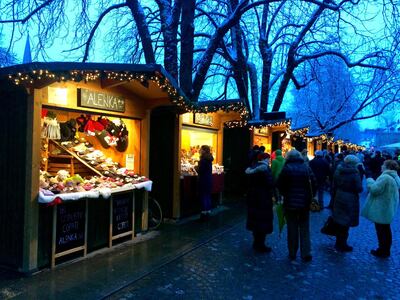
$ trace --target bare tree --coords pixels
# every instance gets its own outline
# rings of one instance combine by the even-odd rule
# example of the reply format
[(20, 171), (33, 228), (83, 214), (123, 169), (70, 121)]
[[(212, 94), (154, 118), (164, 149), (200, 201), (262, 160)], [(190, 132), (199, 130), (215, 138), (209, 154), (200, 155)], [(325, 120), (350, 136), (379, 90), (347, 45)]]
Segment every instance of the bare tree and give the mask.
[[(298, 71), (315, 60), (327, 56), (334, 56), (343, 61), (347, 68), (355, 70), (355, 77), (359, 72), (366, 82), (375, 83), (380, 78), (388, 79), (383, 90), (396, 90), (390, 84), (395, 82), (396, 74), (393, 69), (395, 55), (398, 51), (399, 31), (397, 6), (394, 0), (361, 1), (347, 0), (158, 0), (144, 2), (137, 0), (113, 1), (82, 0), (78, 1), (50, 0), (39, 2), (35, 0), (5, 0), (0, 3), (1, 16), (0, 21), (1, 26), (11, 26), (15, 32), (25, 32), (28, 26), (36, 28), (37, 52), (46, 60), (46, 50), (59, 38), (73, 37), (69, 56), (76, 55), (83, 61), (88, 61), (92, 52), (102, 48), (104, 39), (108, 42), (109, 60), (128, 62), (163, 63), (166, 69), (179, 82), (187, 96), (193, 101), (197, 101), (210, 91), (214, 92), (210, 97), (222, 99), (234, 94), (252, 104), (254, 117), (258, 118), (260, 112), (279, 110), (292, 85), (300, 90), (316, 78), (309, 77), (299, 80)], [(372, 100), (372, 96), (362, 86), (355, 93)], [(368, 100), (352, 121), (361, 117), (360, 112), (370, 105)], [(371, 29), (377, 24), (384, 24), (378, 34)], [(220, 93), (216, 95), (212, 88), (217, 86)], [(383, 109), (387, 109), (387, 104), (382, 104)]]
[[(336, 57), (342, 61), (348, 69), (357, 74), (366, 83), (375, 84), (377, 76), (395, 76), (393, 70), (395, 57), (399, 50), (398, 45), (398, 37), (399, 27), (397, 21), (398, 12), (394, 2), (386, 1), (377, 1), (365, 4), (360, 1), (284, 1), (277, 3), (268, 3), (254, 10), (254, 14), (258, 22), (259, 34), (258, 45), (253, 45), (255, 50), (257, 46), (259, 51), (253, 51), (257, 56), (249, 59), (256, 60), (262, 60), (261, 75), (261, 99), (253, 99), (253, 103), (259, 102), (261, 111), (267, 111), (270, 106), (274, 112), (280, 109), (290, 83), (297, 89), (303, 88), (316, 78), (311, 76), (303, 77), (303, 81), (297, 78), (303, 67), (322, 57)], [(371, 28), (379, 24), (381, 27), (377, 37)], [(360, 106), (362, 111), (371, 103), (367, 102)], [(360, 85), (354, 93), (363, 93)], [(375, 15), (366, 15), (367, 11), (372, 11)], [(385, 81), (387, 86), (396, 81)], [(352, 121), (361, 117), (359, 116), (353, 116)]]
[[(15, 64), (17, 61), (15, 54), (10, 51), (10, 50), (6, 48), (0, 47), (0, 67), (3, 67)], [(0, 46), (2, 43), (2, 37), (0, 33)]]
[(333, 133), (339, 128), (359, 120), (363, 120), (375, 117), (381, 114), (388, 108), (392, 108), (400, 103), (399, 94), (400, 86), (397, 82), (398, 78), (395, 72), (388, 72), (377, 69), (371, 69), (371, 74), (366, 75), (364, 70), (359, 76), (351, 75), (342, 61), (336, 57), (326, 57), (314, 61), (310, 67), (303, 70), (303, 74), (300, 78), (305, 78), (312, 74), (316, 79), (306, 87), (298, 91), (293, 92), (294, 100), (292, 113), (295, 119), (301, 120), (303, 124), (311, 124), (312, 129), (327, 133)]

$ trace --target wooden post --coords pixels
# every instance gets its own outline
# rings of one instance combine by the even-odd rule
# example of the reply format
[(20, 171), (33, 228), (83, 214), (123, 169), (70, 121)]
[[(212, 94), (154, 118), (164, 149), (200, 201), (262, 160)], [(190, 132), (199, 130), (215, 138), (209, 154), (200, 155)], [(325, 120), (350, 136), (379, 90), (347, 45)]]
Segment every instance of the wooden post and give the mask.
[(88, 198), (86, 198), (85, 201), (85, 229), (84, 246), (84, 258), (87, 254), (87, 248), (88, 230)]
[(51, 262), (51, 268), (54, 268), (55, 266), (56, 245), (56, 241), (57, 221), (57, 206), (55, 205), (53, 206), (52, 231), (52, 243)]
[(142, 205), (142, 231), (147, 231), (148, 229), (148, 192), (146, 191), (145, 190), (143, 194)]
[[(40, 153), (41, 142), (40, 135), (41, 104), (38, 97), (34, 96), (35, 90), (31, 89), (30, 94), (25, 101), (27, 101), (27, 125), (26, 148), (26, 159), (25, 163), (26, 169), (25, 185), (24, 214), (23, 252), (22, 263), (20, 271), (24, 273), (29, 273), (34, 271), (37, 269), (38, 257), (38, 229), (39, 207), (38, 200), (37, 200), (39, 188)], [(22, 101), (25, 99), (19, 99)]]
[(110, 219), (109, 228), (109, 248), (113, 247), (112, 246), (113, 238), (113, 195), (111, 195), (110, 200), (110, 214), (109, 221)]
[(134, 239), (135, 235), (135, 190), (133, 190), (132, 193), (132, 240)]

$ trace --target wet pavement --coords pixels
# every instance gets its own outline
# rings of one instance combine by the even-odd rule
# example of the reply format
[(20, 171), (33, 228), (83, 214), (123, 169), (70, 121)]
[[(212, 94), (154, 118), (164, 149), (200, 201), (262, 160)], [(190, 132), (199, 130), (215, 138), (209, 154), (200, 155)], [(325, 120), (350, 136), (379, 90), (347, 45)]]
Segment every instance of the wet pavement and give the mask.
[(272, 253), (264, 254), (255, 254), (251, 248), (252, 236), (244, 229), (245, 223), (241, 222), (223, 234), (159, 269), (115, 294), (110, 299), (244, 299), (395, 299), (400, 299), (400, 219), (398, 215), (392, 227), (394, 239), (391, 259), (378, 259), (369, 254), (369, 250), (377, 246), (374, 225), (362, 218), (360, 226), (350, 231), (349, 243), (355, 247), (352, 253), (338, 253), (333, 249), (334, 239), (320, 234), (319, 230), (329, 214), (329, 209), (319, 213), (311, 213), (311, 231), (313, 254), (313, 262), (305, 263), (299, 258), (291, 262), (287, 256), (285, 229), (280, 238), (277, 231), (268, 238), (268, 243), (273, 249)]
[(228, 210), (221, 209), (209, 222), (205, 223), (189, 220), (185, 223), (164, 225), (161, 231), (146, 234), (133, 243), (124, 244), (111, 250), (105, 250), (80, 261), (63, 265), (28, 278), (19, 278), (0, 270), (0, 299), (174, 299), (342, 299), (400, 299), (400, 219), (398, 215), (392, 227), (394, 239), (392, 250), (392, 256), (388, 259), (378, 259), (369, 254), (370, 249), (375, 248), (377, 244), (374, 225), (362, 218), (359, 227), (350, 230), (349, 244), (355, 247), (352, 253), (338, 253), (333, 249), (334, 239), (320, 234), (319, 230), (329, 214), (328, 210), (311, 214), (311, 233), (313, 253), (313, 261), (305, 264), (299, 257), (292, 262), (287, 258), (286, 235), (285, 228), (280, 237), (277, 230), (267, 238), (267, 243), (273, 248), (272, 253), (264, 254), (254, 253), (251, 247), (252, 237), (245, 227), (243, 206), (237, 205)]
[(114, 291), (151, 273), (161, 266), (181, 256), (234, 226), (243, 219), (244, 205), (233, 205), (231, 209), (224, 207), (217, 209), (214, 216), (210, 222), (206, 223), (197, 222), (195, 217), (184, 220), (176, 224), (163, 224), (158, 231), (149, 232), (131, 242), (116, 246), (111, 249), (104, 249), (89, 255), (83, 259), (57, 266), (54, 270), (45, 270), (31, 277), (19, 277), (5, 270), (0, 269), (0, 299), (101, 299)]

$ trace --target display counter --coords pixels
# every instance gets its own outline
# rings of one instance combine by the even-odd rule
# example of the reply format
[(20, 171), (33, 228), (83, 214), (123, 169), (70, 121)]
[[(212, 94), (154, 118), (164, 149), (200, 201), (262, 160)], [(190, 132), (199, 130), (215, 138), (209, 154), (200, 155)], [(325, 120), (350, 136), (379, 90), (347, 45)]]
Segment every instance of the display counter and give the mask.
[(149, 174), (151, 112), (160, 107), (186, 107), (186, 102), (174, 80), (160, 65), (135, 65), (57, 62), (53, 63), (33, 63), (0, 68), (0, 99), (3, 103), (0, 121), (6, 143), (1, 152), (1, 164), (8, 172), (0, 182), (4, 197), (0, 201), (0, 224), (10, 224), (10, 226), (0, 226), (0, 239), (7, 242), (0, 244), (0, 264), (20, 272), (29, 274), (47, 266), (54, 266), (59, 263), (132, 238), (138, 233), (147, 231), (148, 194), (152, 187), (152, 182), (147, 179)]
[[(187, 217), (196, 214), (200, 213), (201, 209), (201, 205), (198, 190), (198, 176), (194, 175), (187, 175), (185, 176), (181, 176), (180, 185), (181, 189), (180, 193), (181, 197), (181, 206), (180, 208), (182, 217)], [(212, 208), (216, 207), (222, 203), (222, 195), (224, 188), (224, 173), (218, 174), (214, 173), (216, 174), (212, 174), (212, 186), (211, 190)]]

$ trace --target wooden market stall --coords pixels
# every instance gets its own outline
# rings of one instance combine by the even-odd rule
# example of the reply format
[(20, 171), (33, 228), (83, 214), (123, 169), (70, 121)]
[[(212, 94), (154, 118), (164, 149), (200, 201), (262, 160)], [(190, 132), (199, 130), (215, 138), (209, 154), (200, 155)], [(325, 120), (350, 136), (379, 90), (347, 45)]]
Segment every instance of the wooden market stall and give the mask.
[[(198, 149), (203, 145), (210, 145), (214, 157), (213, 168), (213, 180), (212, 195), (214, 205), (220, 204), (225, 181), (224, 158), (225, 152), (224, 122), (242, 119), (248, 112), (242, 101), (235, 100), (229, 101), (207, 101), (195, 103), (185, 106), (179, 111), (163, 108), (157, 110), (151, 115), (160, 130), (155, 133), (156, 138), (152, 139), (150, 158), (150, 177), (158, 183), (154, 188), (152, 192), (162, 207), (165, 217), (177, 219), (200, 213), (200, 202), (198, 196), (197, 181), (198, 177), (195, 168), (199, 159)], [(166, 160), (165, 155), (175, 158), (171, 160)], [(164, 156), (160, 154), (160, 149), (162, 149)], [(166, 174), (173, 174), (167, 177)]]
[(308, 154), (310, 158), (314, 157), (315, 151), (320, 150), (325, 150), (329, 151), (334, 152), (335, 149), (332, 136), (322, 132), (318, 131), (316, 132), (309, 132), (309, 133), (305, 135), (307, 139), (307, 146)]
[(242, 196), (247, 192), (245, 170), (249, 164), (249, 150), (255, 145), (266, 147), (265, 152), (270, 153), (278, 149), (282, 149), (285, 152), (291, 149), (289, 131), (290, 125), (290, 119), (287, 119), (284, 112), (263, 113), (262, 119), (254, 121), (247, 121), (246, 119), (238, 121), (237, 120), (225, 122), (224, 137), (224, 154), (223, 161), (226, 173), (226, 180), (225, 191), (233, 195)]
[(265, 147), (265, 152), (270, 154), (278, 149), (282, 150), (283, 155), (292, 148), (290, 136), (289, 131), (291, 123), (290, 119), (286, 118), (286, 112), (273, 112), (271, 113), (264, 113), (263, 119), (259, 120), (249, 121), (248, 126), (251, 132), (251, 146), (257, 145)]
[(306, 127), (293, 127), (288, 129), (288, 132), (290, 136), (292, 148), (294, 148), (300, 152), (307, 148), (307, 140), (306, 136), (309, 131), (309, 126), (304, 126)]
[(178, 107), (185, 104), (184, 99), (175, 83), (160, 65), (142, 65), (56, 62), (52, 63), (29, 63), (0, 69), (1, 133), (4, 143), (1, 152), (1, 167), (5, 171), (1, 179), (0, 222), (0, 263), (23, 273), (30, 273), (47, 266), (53, 266), (57, 263), (105, 247), (111, 247), (117, 242), (133, 239), (137, 233), (147, 231), (148, 191), (152, 190), (152, 183), (149, 179), (149, 160), (151, 113), (157, 106)]

